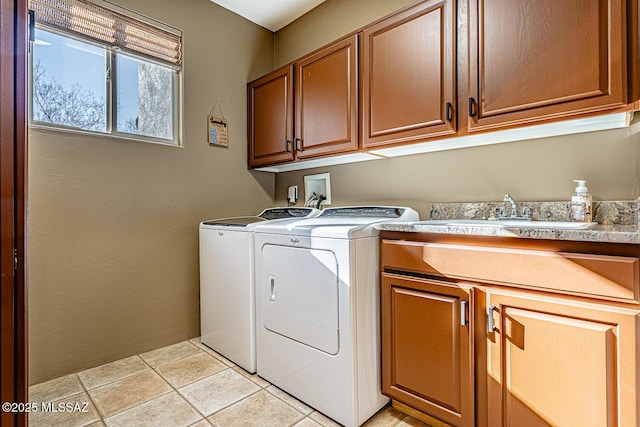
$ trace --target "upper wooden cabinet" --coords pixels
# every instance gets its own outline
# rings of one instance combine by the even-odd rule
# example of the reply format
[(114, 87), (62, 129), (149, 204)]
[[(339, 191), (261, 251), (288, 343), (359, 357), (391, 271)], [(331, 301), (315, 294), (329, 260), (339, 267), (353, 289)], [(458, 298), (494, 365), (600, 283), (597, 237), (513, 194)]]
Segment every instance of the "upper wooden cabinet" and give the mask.
[(627, 100), (626, 69), (626, 0), (471, 0), (469, 4), (469, 131), (483, 130), (533, 122), (543, 119), (558, 118), (624, 106)]
[(294, 145), (297, 158), (301, 159), (323, 155), (357, 151), (359, 147), (357, 126), (358, 100), (357, 36), (353, 36), (305, 58), (295, 63), (295, 134)]
[(358, 129), (357, 36), (355, 35), (297, 61), (294, 65), (279, 69), (248, 84), (249, 110), (249, 167), (262, 166), (332, 154), (351, 152), (359, 149)]
[[(401, 145), (414, 144), (415, 152), (432, 151), (436, 139), (440, 144), (440, 149), (482, 144), (469, 137), (447, 142), (448, 137), (467, 137), (476, 133), (535, 124), (600, 112), (623, 112), (639, 108), (640, 78), (635, 75), (638, 68), (638, 0), (426, 0), (405, 8), (362, 29), (358, 32), (249, 84), (249, 167), (257, 167), (360, 151), (381, 155), (393, 155)], [(501, 135), (502, 141), (519, 140), (521, 134)], [(557, 129), (547, 130), (552, 134), (564, 134), (570, 131)]]
[(252, 167), (294, 160), (293, 147), (292, 119), (293, 115), (293, 72), (292, 67), (288, 66), (275, 71), (248, 84), (248, 138), (249, 142), (248, 153), (248, 166)]
[(363, 57), (361, 68), (362, 82), (362, 132), (363, 146), (367, 148), (425, 139), (429, 137), (446, 135), (455, 133), (456, 88), (455, 75), (456, 48), (455, 43), (455, 0), (433, 0), (422, 3), (364, 29), (362, 33)]

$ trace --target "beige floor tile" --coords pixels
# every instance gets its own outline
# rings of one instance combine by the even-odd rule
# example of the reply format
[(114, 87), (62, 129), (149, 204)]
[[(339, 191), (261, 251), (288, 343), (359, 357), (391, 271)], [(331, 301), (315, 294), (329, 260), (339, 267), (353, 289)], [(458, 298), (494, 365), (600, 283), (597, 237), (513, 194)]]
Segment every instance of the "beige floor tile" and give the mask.
[(87, 425), (86, 427), (105, 427), (105, 424), (101, 421), (97, 421), (97, 422)]
[(212, 356), (200, 351), (194, 355), (156, 367), (156, 370), (162, 377), (174, 387), (177, 388), (184, 386), (214, 374), (228, 368), (228, 367)]
[(29, 402), (37, 403), (54, 401), (59, 400), (65, 397), (84, 392), (84, 390), (76, 374), (72, 374), (29, 387), (28, 392)]
[(105, 419), (107, 427), (127, 427), (131, 426), (142, 427), (155, 427), (159, 426), (186, 427), (203, 418), (202, 416), (177, 393), (174, 391), (115, 415)]
[(88, 390), (125, 378), (150, 369), (148, 365), (138, 356), (134, 356), (123, 359), (80, 372), (78, 376), (85, 387)]
[(212, 427), (212, 425), (208, 420), (204, 419), (201, 420), (196, 423), (191, 425), (190, 427)]
[(251, 374), (242, 368), (238, 366), (234, 366), (232, 369), (239, 373), (246, 378), (250, 379), (251, 381), (255, 383), (262, 388), (269, 387), (270, 383), (260, 377), (256, 374)]
[(212, 415), (207, 419), (216, 427), (260, 427), (289, 426), (301, 419), (305, 416), (271, 394), (262, 390)]
[(209, 348), (204, 345), (203, 345), (201, 341), (201, 337), (195, 337), (197, 338), (190, 339), (189, 342), (203, 350), (205, 350)]
[(89, 393), (98, 410), (104, 417), (108, 417), (131, 408), (135, 406), (153, 399), (170, 391), (171, 387), (154, 371), (147, 371), (107, 385), (90, 390)]
[(305, 415), (311, 414), (314, 410), (300, 401), (275, 386), (271, 385), (265, 389), (297, 410)]
[(340, 424), (334, 421), (328, 417), (317, 411), (316, 411), (307, 416), (311, 419), (315, 421), (324, 427), (342, 427)]
[(386, 406), (379, 411), (363, 424), (363, 427), (390, 427), (395, 426), (402, 420), (406, 417), (406, 415), (390, 406)]
[(197, 409), (204, 415), (208, 416), (221, 409), (246, 397), (261, 389), (257, 385), (231, 369), (227, 369), (204, 379), (179, 389), (178, 391)]
[(202, 344), (200, 336), (189, 341), (190, 342), (195, 345), (202, 350), (215, 357), (227, 366), (232, 367), (236, 366), (235, 363), (226, 358), (212, 349), (203, 344)]
[[(53, 402), (53, 408), (59, 412), (43, 412), (41, 405), (38, 409), (38, 412), (33, 412), (29, 414), (28, 421), (30, 427), (56, 427), (60, 426), (73, 427), (85, 426), (100, 420), (100, 416), (86, 393), (82, 392)], [(59, 411), (61, 403), (65, 412)], [(67, 408), (73, 409), (66, 413)], [(67, 407), (68, 404), (72, 404), (72, 407)]]
[(179, 343), (141, 354), (140, 357), (151, 366), (154, 367), (180, 359), (194, 354), (200, 351), (196, 346), (187, 341)]
[(320, 424), (307, 417), (302, 420), (294, 425), (293, 427), (322, 427)]
[(414, 418), (410, 416), (406, 416), (405, 418), (398, 423), (395, 427), (431, 427), (430, 425)]

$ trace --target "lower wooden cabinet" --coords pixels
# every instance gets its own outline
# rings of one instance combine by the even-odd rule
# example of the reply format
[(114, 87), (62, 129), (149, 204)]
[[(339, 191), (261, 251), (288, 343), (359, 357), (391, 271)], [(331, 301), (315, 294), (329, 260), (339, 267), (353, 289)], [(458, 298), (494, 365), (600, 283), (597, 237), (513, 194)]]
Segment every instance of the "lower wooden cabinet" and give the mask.
[[(588, 243), (510, 240), (501, 239), (494, 244), (491, 238), (456, 238), (422, 235), (422, 241), (401, 240), (404, 233), (381, 233), (381, 307), (382, 391), (394, 401), (452, 426), (508, 427), (636, 427), (640, 425), (640, 302), (638, 298), (640, 287), (640, 248), (636, 245), (605, 245)], [(529, 260), (537, 260), (540, 269), (553, 269), (561, 276), (542, 279), (526, 266)], [(566, 269), (554, 267), (557, 262), (570, 265)], [(620, 286), (630, 291), (621, 294)]]
[(461, 287), (432, 280), (410, 279), (384, 274), (382, 278), (381, 305), (382, 329), (382, 392), (398, 401), (457, 426), (474, 426), (473, 362), (471, 340), (470, 291)]
[(489, 426), (558, 426), (605, 427), (638, 425), (636, 390), (638, 383), (637, 338), (638, 330), (638, 310), (613, 307), (603, 304), (570, 302), (531, 295), (488, 290), (487, 303), (490, 328), (487, 333), (487, 393)]

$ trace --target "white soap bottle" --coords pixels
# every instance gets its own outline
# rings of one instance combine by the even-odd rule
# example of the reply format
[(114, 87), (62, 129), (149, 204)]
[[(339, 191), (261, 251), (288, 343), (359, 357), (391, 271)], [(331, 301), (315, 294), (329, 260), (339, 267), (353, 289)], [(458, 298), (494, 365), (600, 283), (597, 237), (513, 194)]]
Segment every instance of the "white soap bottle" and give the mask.
[(592, 196), (588, 194), (588, 190), (585, 180), (574, 180), (578, 185), (575, 190), (575, 194), (572, 196), (571, 203), (571, 213), (570, 220), (573, 222), (592, 222)]

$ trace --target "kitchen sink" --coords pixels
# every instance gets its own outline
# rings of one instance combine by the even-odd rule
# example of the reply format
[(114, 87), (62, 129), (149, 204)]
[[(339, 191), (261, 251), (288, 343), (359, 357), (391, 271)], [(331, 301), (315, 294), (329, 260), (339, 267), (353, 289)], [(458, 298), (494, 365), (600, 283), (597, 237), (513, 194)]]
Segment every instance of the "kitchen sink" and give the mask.
[(468, 226), (472, 226), (508, 228), (525, 228), (548, 229), (577, 230), (586, 230), (591, 229), (597, 226), (598, 222), (584, 223), (577, 222), (555, 221), (516, 220), (511, 220), (507, 219), (503, 220), (460, 219), (452, 219), (450, 220), (430, 220), (418, 222), (422, 225), (443, 226), (458, 226), (463, 227)]

